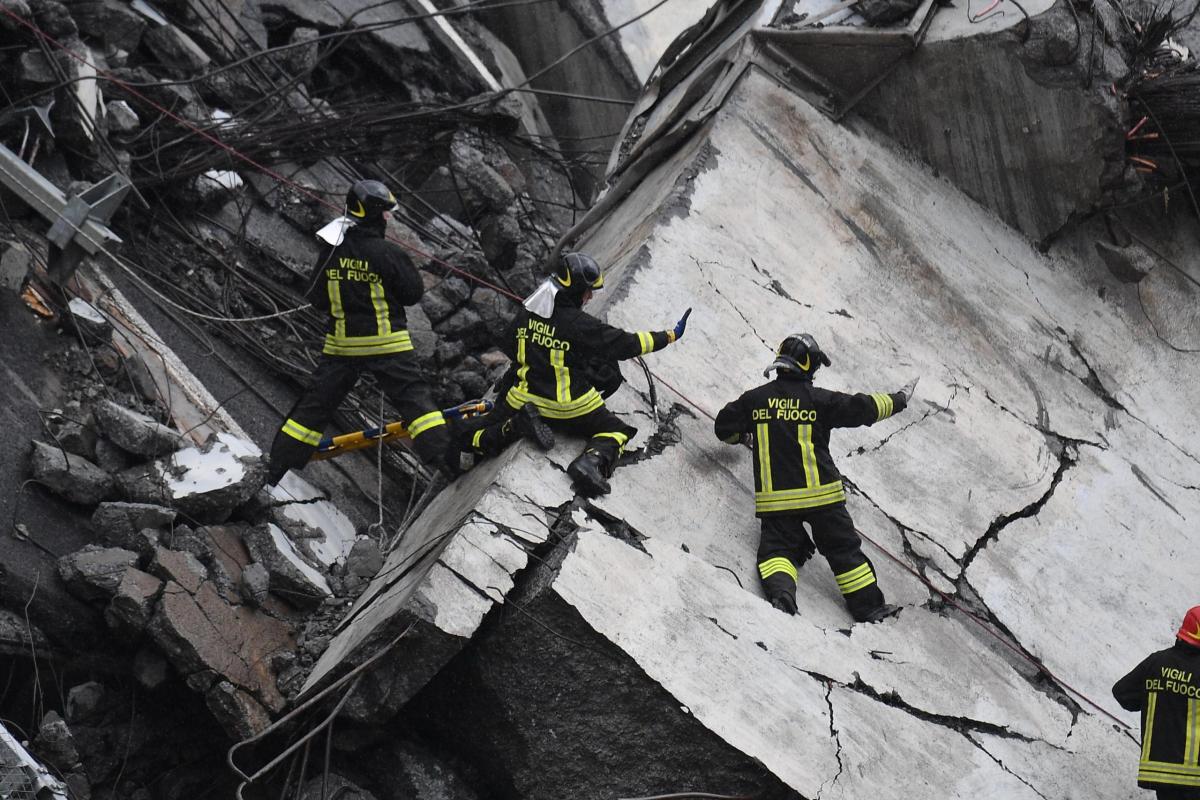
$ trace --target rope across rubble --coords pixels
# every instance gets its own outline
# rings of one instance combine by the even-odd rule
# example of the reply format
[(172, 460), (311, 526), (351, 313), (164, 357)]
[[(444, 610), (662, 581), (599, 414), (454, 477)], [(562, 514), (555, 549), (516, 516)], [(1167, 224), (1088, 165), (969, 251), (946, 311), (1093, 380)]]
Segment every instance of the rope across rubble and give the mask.
[[(339, 214), (344, 210), (296, 182), (247, 156), (216, 137), (149, 98), (128, 83), (97, 67), (28, 20), (7, 8), (0, 7), (0, 12), (79, 62), (95, 70), (97, 76), (118, 85), (150, 106), (251, 167)], [(996, 640), (1062, 689), (1077, 697), (1124, 729), (1129, 730), (1130, 726), (1086, 695), (1060, 678), (1046, 666), (1007, 639), (983, 620), (949, 595), (941, 591), (915, 569), (859, 529), (858, 534), (875, 548), (916, 578), (945, 602), (965, 615)], [(387, 238), (415, 255), (452, 272), (467, 280), (490, 289), (519, 304), (523, 298), (511, 291), (438, 258), (398, 238), (388, 236)], [(668, 388), (683, 401), (709, 419), (714, 419), (710, 413), (660, 376), (647, 369), (647, 373)], [(194, 315), (226, 322), (268, 319), (299, 311), (306, 306), (266, 315), (238, 320), (221, 317), (208, 317), (171, 304)], [(482, 104), (516, 89), (507, 89), (471, 103)], [(663, 0), (649, 10), (653, 11), (668, 0)]]

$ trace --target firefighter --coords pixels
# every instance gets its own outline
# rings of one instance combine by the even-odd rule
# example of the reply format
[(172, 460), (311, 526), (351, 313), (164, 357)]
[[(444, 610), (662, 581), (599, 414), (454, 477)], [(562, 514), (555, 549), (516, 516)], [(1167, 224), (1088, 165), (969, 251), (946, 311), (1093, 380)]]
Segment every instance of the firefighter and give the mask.
[(1114, 684), (1112, 694), (1125, 710), (1141, 712), (1142, 745), (1137, 783), (1142, 788), (1156, 790), (1158, 800), (1200, 800), (1200, 605), (1188, 610), (1177, 633), (1173, 646), (1152, 654)]
[[(596, 261), (584, 252), (562, 254), (553, 273), (528, 297), (512, 322), (502, 346), (513, 363), (500, 386), (497, 407), (479, 426), (464, 430), (459, 441), (463, 451), (492, 456), (512, 438), (504, 438), (502, 424), (530, 402), (551, 426), (589, 438), (584, 450), (566, 469), (577, 491), (588, 497), (610, 492), (608, 480), (624, 448), (637, 431), (608, 409), (594, 381), (602, 371), (606, 394), (620, 385), (619, 372), (612, 363), (661, 350), (682, 337), (691, 309), (687, 310), (672, 330), (628, 332), (603, 323), (581, 309), (595, 291), (603, 288), (604, 276)], [(547, 450), (554, 442), (546, 443), (534, 437)]]
[[(717, 437), (729, 444), (753, 444), (756, 516), (762, 521), (757, 563), (765, 595), (776, 608), (795, 615), (797, 572), (817, 549), (827, 559), (850, 613), (857, 622), (877, 622), (899, 610), (885, 603), (873, 566), (861, 550), (861, 542), (847, 509), (842, 481), (828, 448), (832, 428), (871, 425), (906, 409), (917, 381), (892, 394), (847, 394), (814, 387), (812, 378), (819, 367), (832, 363), (810, 334), (793, 334), (782, 341), (773, 363), (763, 373), (765, 378), (775, 369), (776, 378), (741, 395), (718, 412), (714, 427)], [(812, 538), (804, 529), (803, 522), (811, 526)]]
[(320, 441), (325, 427), (363, 372), (371, 372), (405, 422), (416, 452), (427, 465), (453, 476), (457, 471), (457, 449), (450, 458), (451, 439), (445, 418), (433, 400), (431, 389), (420, 367), (406, 325), (405, 306), (416, 304), (424, 291), (423, 281), (405, 251), (385, 238), (387, 216), (396, 206), (396, 199), (383, 183), (373, 180), (359, 180), (347, 194), (347, 213), (354, 223), (346, 228), (340, 242), (324, 249), (313, 275), (307, 296), (314, 306), (328, 315), (324, 347), (308, 388), (299, 398), (275, 436), (268, 461), (268, 484), (276, 484), (289, 469), (304, 467)]

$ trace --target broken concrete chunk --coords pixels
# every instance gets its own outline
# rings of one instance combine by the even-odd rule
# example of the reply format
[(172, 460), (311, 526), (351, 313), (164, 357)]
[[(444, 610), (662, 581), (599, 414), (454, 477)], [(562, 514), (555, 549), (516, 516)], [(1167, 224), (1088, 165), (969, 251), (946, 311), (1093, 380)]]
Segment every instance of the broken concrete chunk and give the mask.
[(188, 447), (151, 464), (132, 468), (117, 475), (122, 491), (130, 502), (165, 504), (198, 521), (206, 523), (223, 523), (241, 505), (256, 493), (265, 479), (259, 451), (254, 445), (222, 432), (202, 448)]
[(283, 622), (243, 606), (235, 607), (222, 599), (210, 582), (205, 582), (193, 596), (174, 582), (168, 582), (146, 632), (194, 690), (207, 692), (218, 680), (224, 680), (248, 692), (271, 711), (278, 712), (285, 702), (276, 688), (269, 666), (271, 656), (279, 651), (295, 649), (294, 641)]
[(46, 415), (46, 421), (54, 437), (56, 443), (68, 452), (82, 457), (95, 464), (97, 436), (90, 413), (85, 412), (77, 403), (70, 403), (65, 410), (58, 410)]
[(191, 37), (173, 25), (150, 25), (143, 35), (143, 41), (155, 56), (166, 66), (187, 73), (194, 73), (200, 71), (211, 63), (211, 59)]
[(104, 502), (97, 507), (91, 518), (91, 523), (101, 540), (107, 544), (143, 553), (157, 540), (156, 530), (167, 529), (174, 521), (177, 514), (174, 510), (154, 504), (119, 502)]
[(367, 578), (373, 578), (383, 566), (384, 560), (379, 544), (372, 538), (365, 536), (357, 539), (352, 547), (346, 563), (346, 574)]
[(79, 763), (79, 753), (67, 724), (57, 712), (49, 710), (43, 718), (32, 746), (33, 753), (62, 773), (71, 772)]
[(241, 573), (241, 595), (249, 603), (260, 608), (267, 600), (270, 587), (270, 575), (265, 566), (256, 562), (245, 567)]
[(60, 448), (34, 440), (31, 455), (30, 467), (33, 478), (65, 500), (82, 505), (94, 505), (109, 496), (114, 490), (116, 484), (112, 476), (79, 456), (65, 452)]
[(1096, 241), (1095, 245), (1097, 252), (1113, 276), (1125, 283), (1138, 283), (1156, 267), (1153, 257), (1139, 247), (1131, 246), (1119, 248), (1102, 241)]
[(285, 62), (293, 75), (307, 75), (316, 67), (318, 58), (318, 43), (316, 39), (321, 35), (317, 29), (298, 25), (293, 31), (288, 43), (289, 47)]
[(107, 438), (129, 453), (147, 457), (163, 455), (177, 450), (184, 442), (179, 433), (173, 429), (158, 423), (146, 415), (129, 409), (108, 400), (102, 400), (94, 406), (93, 412)]
[(165, 581), (173, 581), (193, 595), (199, 590), (201, 585), (208, 577), (206, 567), (191, 553), (159, 547), (155, 549), (153, 560), (148, 568), (151, 574)]
[(20, 290), (32, 262), (32, 256), (28, 249), (21, 243), (11, 243), (4, 251), (3, 255), (0, 255), (0, 286), (16, 293)]
[(243, 741), (265, 730), (271, 723), (271, 717), (265, 708), (246, 692), (237, 688), (227, 681), (220, 681), (209, 689), (205, 695), (206, 705), (228, 734), (237, 741)]
[(111, 598), (117, 591), (125, 571), (136, 566), (139, 554), (119, 548), (106, 548), (90, 545), (79, 551), (64, 556), (58, 560), (58, 572), (70, 591), (81, 599), (92, 600)]
[(245, 542), (253, 557), (269, 571), (272, 592), (298, 607), (314, 606), (333, 594), (324, 574), (305, 562), (282, 529), (272, 522), (252, 529), (246, 533)]
[(278, 485), (270, 489), (269, 496), (277, 505), (272, 509), (271, 521), (283, 528), (299, 551), (313, 563), (327, 568), (344, 559), (354, 544), (356, 534), (354, 524), (334, 503), (325, 498), (324, 493), (293, 472), (289, 472)]
[(66, 331), (75, 333), (88, 345), (110, 344), (113, 330), (111, 325), (105, 317), (95, 306), (81, 298), (76, 297), (71, 299), (68, 305), (68, 313), (59, 318)]
[(121, 0), (85, 0), (81, 2), (72, 2), (70, 8), (72, 15), (80, 26), (91, 36), (99, 37), (108, 47), (131, 52), (136, 50), (146, 27), (146, 20)]
[(72, 687), (68, 692), (66, 704), (66, 719), (73, 723), (85, 721), (94, 716), (100, 710), (106, 694), (105, 686), (95, 681), (90, 681)]
[(153, 606), (163, 586), (163, 582), (154, 576), (135, 568), (125, 569), (114, 595), (105, 611), (105, 619), (110, 627), (132, 638), (143, 631), (153, 613)]
[(137, 130), (140, 126), (140, 119), (135, 112), (124, 99), (108, 102), (106, 107), (110, 131), (117, 133), (130, 133)]
[(17, 85), (27, 92), (34, 92), (54, 86), (58, 81), (51, 64), (43, 54), (35, 50), (26, 50), (19, 56), (17, 64)]

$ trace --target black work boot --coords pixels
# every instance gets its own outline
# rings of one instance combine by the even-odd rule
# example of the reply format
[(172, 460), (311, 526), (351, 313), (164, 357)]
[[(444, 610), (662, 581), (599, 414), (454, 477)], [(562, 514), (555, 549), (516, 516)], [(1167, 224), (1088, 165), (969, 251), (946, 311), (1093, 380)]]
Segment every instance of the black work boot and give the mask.
[(530, 402), (524, 404), (513, 418), (517, 430), (521, 436), (534, 442), (538, 448), (544, 451), (549, 451), (555, 446), (555, 440), (554, 433), (542, 418), (535, 404)]
[(577, 491), (587, 497), (594, 497), (600, 495), (608, 494), (611, 490), (606, 474), (608, 470), (608, 459), (599, 451), (589, 448), (582, 453), (568, 466), (567, 471), (572, 480)]
[(771, 603), (773, 607), (790, 615), (795, 615), (797, 610), (796, 602), (793, 596), (786, 594), (778, 594), (771, 598)]
[(870, 624), (880, 622), (885, 619), (895, 615), (900, 611), (900, 607), (895, 605), (884, 603), (857, 619), (856, 621)]

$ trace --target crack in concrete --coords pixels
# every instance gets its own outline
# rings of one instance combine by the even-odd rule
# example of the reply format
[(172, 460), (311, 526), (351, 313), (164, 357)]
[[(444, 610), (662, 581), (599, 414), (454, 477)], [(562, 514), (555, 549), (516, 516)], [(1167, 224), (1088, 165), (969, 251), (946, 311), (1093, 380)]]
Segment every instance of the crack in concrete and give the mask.
[(827, 681), (825, 699), (828, 707), (830, 738), (834, 741), (836, 748), (835, 755), (838, 766), (837, 774), (829, 780), (822, 783), (817, 793), (816, 800), (820, 799), (827, 786), (831, 787), (837, 783), (844, 771), (845, 767), (842, 757), (842, 744), (840, 740), (840, 734), (835, 724), (834, 708), (832, 701), (833, 681)]
[(650, 555), (643, 544), (649, 537), (641, 533), (622, 519), (600, 508), (585, 500), (581, 506), (589, 516), (599, 522), (607, 534), (648, 555)]
[(1054, 494), (1068, 469), (1078, 463), (1077, 449), (1070, 445), (1064, 445), (1058, 454), (1059, 462), (1048, 488), (1040, 497), (1017, 511), (997, 517), (985, 532), (971, 547), (959, 562), (962, 570), (960, 580), (965, 580), (966, 572), (977, 555), (999, 537), (1000, 533), (1013, 522), (1019, 519), (1031, 518), (1037, 515)]
[(665, 450), (682, 442), (682, 434), (676, 421), (686, 410), (680, 403), (673, 403), (665, 413), (660, 415), (658, 427), (647, 439), (644, 445), (628, 451), (621, 456), (618, 466), (643, 462), (662, 454)]
[(871, 448), (860, 447), (845, 454), (845, 458), (851, 458), (856, 455), (862, 455), (868, 452), (876, 452), (886, 445), (891, 439), (905, 432), (909, 429), (937, 415), (950, 412), (950, 407), (957, 395), (959, 388), (959, 384), (951, 384), (952, 393), (944, 406), (937, 405), (928, 401), (922, 401), (933, 408), (917, 419), (903, 425), (883, 438), (878, 444)]
[(810, 310), (814, 307), (791, 296), (783, 287), (780, 281), (765, 269), (761, 267), (751, 258), (751, 263), (756, 272), (766, 278), (769, 283), (765, 286), (758, 284), (761, 288), (769, 290), (781, 297), (805, 308)]
[(704, 270), (704, 264), (715, 264), (720, 265), (719, 262), (702, 262), (694, 256), (691, 256), (699, 271), (701, 276), (714, 292), (734, 310), (742, 319), (751, 332), (763, 345), (769, 349), (773, 349), (767, 342), (757, 331), (754, 325), (751, 321), (735, 303), (724, 295)]
[(1083, 384), (1107, 405), (1113, 409), (1129, 414), (1128, 410), (1119, 402), (1103, 384), (1097, 372), (1083, 353), (1076, 341), (1061, 326), (1056, 329), (1063, 337), (1074, 355), (1087, 368), (1088, 376), (1080, 379)]
[(1054, 440), (1062, 446), (1070, 445), (1079, 447), (1084, 446), (1094, 447), (1100, 450), (1109, 450), (1108, 441), (1100, 442), (1068, 436), (1037, 423), (1030, 422), (991, 396), (988, 390), (984, 387), (983, 395), (986, 400), (1019, 422)]
[(737, 635), (720, 625), (719, 621), (714, 617), (707, 617), (720, 631), (734, 640), (740, 639)]
[(964, 737), (970, 741), (980, 750), (987, 755), (1003, 770), (1014, 777), (1029, 788), (1043, 800), (1050, 800), (1047, 796), (1040, 791), (1031, 783), (1023, 777), (1007, 767), (1000, 758), (991, 753), (983, 744), (975, 739), (970, 735), (964, 733)]

